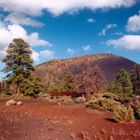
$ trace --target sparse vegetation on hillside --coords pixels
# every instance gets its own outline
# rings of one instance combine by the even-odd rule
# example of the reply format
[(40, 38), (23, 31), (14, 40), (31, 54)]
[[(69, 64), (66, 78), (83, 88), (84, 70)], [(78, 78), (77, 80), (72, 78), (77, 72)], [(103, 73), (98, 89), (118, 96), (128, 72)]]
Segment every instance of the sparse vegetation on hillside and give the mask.
[[(68, 59), (57, 59), (46, 62), (35, 67), (35, 71), (36, 73), (41, 79), (45, 84), (47, 87), (51, 87), (55, 85), (60, 82), (60, 83), (63, 82), (63, 78), (64, 78), (66, 73), (72, 73), (73, 76), (77, 84), (79, 85), (81, 81), (79, 80), (80, 78), (81, 70), (81, 66), (82, 64), (85, 68), (86, 73), (87, 73), (92, 69), (93, 69), (95, 65), (98, 65), (102, 71), (105, 77), (105, 79), (106, 85), (107, 85), (115, 79), (116, 75), (119, 71), (122, 68), (126, 69), (129, 72), (134, 65), (135, 64), (134, 62), (122, 57), (111, 54), (97, 54), (95, 55), (88, 55), (76, 57)], [(92, 76), (91, 78), (93, 78)]]

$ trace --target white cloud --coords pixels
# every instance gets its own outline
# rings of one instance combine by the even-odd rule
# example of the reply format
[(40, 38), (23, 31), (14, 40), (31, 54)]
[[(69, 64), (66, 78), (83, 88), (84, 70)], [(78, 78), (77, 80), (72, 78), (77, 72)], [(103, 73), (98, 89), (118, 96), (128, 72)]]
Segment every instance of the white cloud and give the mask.
[(1, 33), (0, 40), (0, 49), (6, 48), (8, 45), (13, 39), (14, 38), (22, 38), (29, 43), (32, 47), (39, 46), (51, 46), (51, 45), (48, 41), (40, 39), (39, 36), (39, 34), (35, 32), (30, 34), (27, 33), (27, 32), (22, 26), (18, 25), (10, 25), (6, 26), (2, 24), (2, 26), (0, 26), (0, 35)]
[(126, 30), (129, 32), (136, 32), (140, 31), (140, 10), (138, 15), (131, 16), (128, 20), (128, 22), (126, 26)]
[(54, 56), (55, 52), (47, 49), (48, 50), (44, 50), (39, 52), (35, 51), (32, 49), (32, 55), (31, 56), (35, 63), (38, 63), (42, 60), (48, 60), (54, 58)]
[[(6, 49), (10, 42), (15, 38), (22, 38), (26, 41), (32, 46), (30, 47), (43, 46), (51, 46), (51, 45), (48, 41), (40, 39), (39, 36), (39, 34), (35, 32), (30, 34), (27, 33), (27, 32), (22, 26), (13, 24), (14, 25), (9, 25), (7, 26), (3, 24), (5, 23), (0, 22), (0, 36), (1, 34), (0, 39), (0, 59), (4, 58), (4, 57), (6, 54)], [(32, 57), (34, 61), (39, 61), (40, 54), (39, 54), (33, 50), (32, 50), (33, 52)]]
[(27, 36), (27, 40), (31, 46), (35, 47), (38, 46), (47, 46), (51, 47), (52, 46), (48, 41), (40, 39), (39, 36), (39, 34), (35, 32), (33, 33), (31, 33), (31, 34)]
[(124, 35), (123, 34), (122, 32), (116, 32), (113, 34), (120, 36)]
[(96, 20), (92, 18), (88, 18), (87, 21), (87, 23), (95, 23), (96, 21)]
[(4, 23), (3, 22), (2, 23), (0, 19), (0, 28), (3, 28), (4, 27)]
[(67, 52), (71, 54), (71, 55), (76, 53), (76, 50), (72, 49), (73, 48), (69, 48), (68, 47)]
[(128, 7), (129, 7), (135, 4), (136, 0), (96, 0), (98, 1), (92, 0), (21, 0), (23, 1), (15, 0), (8, 0), (8, 3), (7, 0), (1, 0), (0, 3), (0, 7), (4, 9), (3, 10), (11, 12), (22, 13), (26, 14), (27, 15), (40, 15), (44, 9), (55, 15), (59, 15), (65, 12), (69, 12), (77, 10), (80, 10), (85, 8), (93, 10), (100, 9), (111, 8)]
[(5, 19), (5, 21), (7, 21), (11, 23), (11, 24), (22, 25), (30, 25), (34, 27), (42, 27), (44, 24), (35, 20), (31, 19), (31, 18), (24, 15), (25, 14), (17, 13), (12, 13), (8, 15)]
[(132, 50), (140, 50), (140, 35), (124, 35), (124, 36), (120, 38), (115, 40), (116, 39), (107, 41), (107, 45), (111, 46), (109, 45), (111, 45), (122, 48)]
[(48, 50), (44, 50), (40, 52), (40, 56), (45, 59), (52, 59), (54, 56), (54, 51)]
[(88, 44), (88, 45), (82, 47), (82, 48), (84, 51), (88, 51), (91, 50), (91, 45)]
[(106, 27), (106, 29), (110, 29), (118, 26), (115, 24), (108, 24)]
[(6, 55), (6, 51), (4, 50), (0, 50), (0, 60), (2, 60), (5, 56)]
[(102, 34), (103, 36), (106, 35), (106, 29), (102, 29), (102, 31), (97, 34), (101, 36)]
[(32, 51), (31, 58), (32, 58), (34, 62), (39, 62), (40, 60), (40, 54), (37, 52), (33, 50)]
[(13, 12), (19, 13), (23, 13), (27, 15), (40, 15), (42, 12), (44, 6), (42, 5), (44, 5), (43, 2), (45, 0), (23, 0), (25, 1), (21, 0), (23, 1), (15, 0), (8, 0), (8, 3), (7, 0), (3, 0), (1, 1), (0, 2), (0, 7), (3, 8), (4, 11)]
[(103, 29), (102, 30), (102, 31), (98, 33), (98, 35), (102, 35), (105, 36), (107, 31), (112, 28), (118, 27), (117, 26), (117, 24), (110, 24), (106, 25), (107, 26)]

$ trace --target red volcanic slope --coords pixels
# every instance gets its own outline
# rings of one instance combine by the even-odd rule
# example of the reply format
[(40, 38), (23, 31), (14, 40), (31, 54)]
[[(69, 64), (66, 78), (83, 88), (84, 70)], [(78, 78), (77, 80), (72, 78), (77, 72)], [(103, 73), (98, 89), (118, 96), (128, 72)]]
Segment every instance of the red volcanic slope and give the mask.
[(89, 55), (81, 56), (73, 58), (61, 60), (62, 59), (55, 59), (36, 66), (36, 74), (47, 84), (52, 85), (62, 80), (65, 74), (69, 72), (73, 73), (75, 79), (78, 79), (78, 75), (80, 72), (80, 67), (82, 64), (88, 69), (93, 67), (97, 64), (103, 71), (105, 75), (107, 83), (111, 82), (115, 77), (119, 71), (119, 70), (123, 68), (127, 70), (129, 72), (132, 68), (134, 65), (136, 63), (126, 58), (111, 54), (98, 54), (96, 55)]

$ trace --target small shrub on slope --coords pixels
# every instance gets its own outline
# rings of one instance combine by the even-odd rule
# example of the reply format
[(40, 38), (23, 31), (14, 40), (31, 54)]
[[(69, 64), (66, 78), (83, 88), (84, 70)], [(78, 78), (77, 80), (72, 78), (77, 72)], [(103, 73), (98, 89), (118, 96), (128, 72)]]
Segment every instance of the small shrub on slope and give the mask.
[(113, 112), (114, 120), (119, 123), (128, 122), (134, 122), (135, 118), (134, 117), (133, 109), (129, 106), (130, 107), (126, 107), (123, 105), (116, 105), (118, 106), (114, 106)]
[(105, 98), (101, 97), (92, 97), (90, 101), (87, 103), (87, 107), (91, 107), (89, 108), (96, 109), (102, 111), (107, 111), (105, 110), (113, 111), (113, 106), (115, 105), (119, 105), (120, 103), (116, 101), (115, 101), (112, 99)]
[(133, 108), (132, 110), (131, 106), (126, 107), (126, 106), (117, 101), (114, 100), (110, 98), (100, 97), (92, 97), (90, 101), (87, 103), (87, 107), (89, 107), (93, 109), (96, 109), (102, 111), (108, 111), (106, 110), (113, 112), (114, 120), (119, 123), (126, 122), (133, 122), (135, 120), (134, 115)]

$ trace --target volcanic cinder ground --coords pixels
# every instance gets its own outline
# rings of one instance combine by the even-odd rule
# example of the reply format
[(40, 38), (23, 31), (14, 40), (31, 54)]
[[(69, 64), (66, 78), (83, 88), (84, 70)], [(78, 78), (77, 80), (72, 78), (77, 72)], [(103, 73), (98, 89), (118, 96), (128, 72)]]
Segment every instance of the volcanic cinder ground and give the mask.
[(140, 140), (140, 121), (137, 120), (134, 124), (130, 123), (120, 124), (114, 123), (111, 112), (102, 112), (85, 108), (83, 105), (67, 104), (63, 105), (53, 104), (46, 101), (38, 100), (29, 100), (23, 101), (23, 105), (19, 106), (5, 106), (5, 100), (1, 99), (0, 102), (0, 140)]

